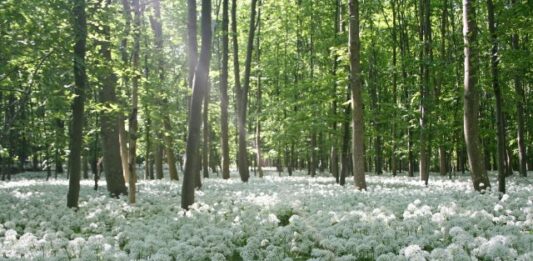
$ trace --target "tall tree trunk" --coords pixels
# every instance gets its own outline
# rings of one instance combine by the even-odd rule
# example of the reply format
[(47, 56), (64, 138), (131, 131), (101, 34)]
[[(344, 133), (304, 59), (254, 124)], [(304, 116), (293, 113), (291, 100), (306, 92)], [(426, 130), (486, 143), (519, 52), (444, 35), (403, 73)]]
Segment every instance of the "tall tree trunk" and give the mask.
[[(263, 162), (261, 150), (261, 126), (262, 94), (261, 77), (262, 75), (261, 70), (258, 70), (257, 81), (257, 91), (256, 95), (257, 103), (256, 135), (256, 156), (257, 170), (259, 174), (259, 177), (263, 177), (263, 170), (262, 166)], [(257, 51), (257, 64), (260, 64), (261, 52), (260, 46), (261, 24), (261, 1), (259, 4), (259, 8), (257, 22), (258, 31), (257, 36), (257, 41), (256, 45)]]
[(352, 152), (353, 170), (356, 187), (361, 190), (366, 190), (366, 185), (364, 167), (364, 130), (362, 88), (361, 81), (360, 58), (359, 20), (359, 5), (358, 0), (349, 0), (349, 11), (350, 15), (349, 32), (349, 45), (350, 67), (351, 106), (352, 108)]
[[(151, 27), (154, 33), (155, 39), (155, 44), (157, 56), (158, 64), (157, 71), (159, 78), (159, 83), (164, 85), (165, 77), (165, 59), (163, 51), (163, 35), (161, 15), (161, 6), (159, 0), (152, 1), (153, 7), (153, 14), (150, 18)], [(176, 161), (173, 149), (173, 140), (170, 134), (172, 132), (171, 127), (170, 119), (168, 113), (163, 113), (162, 118), (163, 123), (163, 127), (165, 131), (165, 135), (163, 135), (165, 152), (167, 157), (166, 157), (169, 170), (169, 176), (170, 180), (179, 180), (176, 165)], [(168, 104), (167, 100), (165, 98), (162, 102), (162, 110), (163, 112), (167, 110)]]
[[(448, 61), (446, 46), (447, 33), (448, 13), (448, 1), (444, 0), (443, 5), (441, 19), (441, 38), (440, 57), (443, 64)], [(446, 148), (444, 144), (446, 141), (446, 135), (446, 133), (439, 134), (438, 142), (439, 144), (438, 148), (439, 153), (439, 171), (441, 176), (445, 176), (448, 172), (447, 167), (447, 155)], [(444, 70), (440, 70), (439, 76), (440, 75), (438, 84), (436, 84), (435, 93), (435, 104), (440, 105), (440, 97), (442, 90), (443, 86), (445, 83)], [(437, 119), (437, 124), (441, 124), (443, 120), (440, 112)]]
[[(127, 189), (125, 185), (120, 155), (119, 134), (118, 122), (119, 118), (118, 112), (105, 112), (101, 114), (101, 120), (100, 122), (101, 128), (103, 159), (103, 168), (105, 173), (107, 184), (107, 189), (112, 197), (118, 197), (122, 194), (127, 195)], [(116, 95), (115, 90), (117, 78), (110, 68), (112, 60), (111, 49), (111, 41), (110, 26), (106, 24), (102, 26), (103, 40), (99, 42), (100, 48), (100, 54), (104, 60), (103, 66), (107, 69), (100, 75), (100, 82), (103, 84), (100, 92), (100, 101), (107, 106), (117, 106), (118, 101)], [(104, 6), (104, 12), (108, 12), (111, 4), (111, 0), (106, 0)]]
[(420, 26), (420, 39), (423, 43), (423, 47), (420, 52), (421, 56), (420, 59), (421, 77), (422, 81), (420, 85), (420, 93), (421, 97), (420, 106), (420, 155), (419, 164), (420, 180), (424, 181), (425, 185), (428, 186), (429, 170), (429, 153), (428, 149), (429, 145), (428, 120), (430, 100), (430, 67), (432, 63), (431, 45), (431, 41), (430, 0), (420, 0), (419, 12)]
[(210, 146), (209, 145), (210, 141), (209, 136), (209, 119), (208, 115), (209, 111), (209, 103), (210, 83), (208, 83), (207, 88), (205, 92), (204, 102), (203, 105), (203, 115), (202, 113), (203, 121), (203, 132), (202, 163), (203, 177), (208, 179), (209, 175), (209, 150)]
[(476, 4), (475, 0), (463, 0), (463, 28), (464, 50), (464, 131), (470, 169), (473, 185), (475, 190), (480, 191), (490, 187), (490, 183), (484, 165), (484, 160), (481, 148), (479, 129), (479, 90), (476, 86), (478, 70), (477, 29), (475, 14), (475, 8)]
[[(251, 0), (251, 5), (249, 29), (246, 52), (244, 76), (242, 89), (238, 84), (237, 87), (237, 109), (238, 117), (237, 115), (239, 139), (239, 167), (239, 172), (243, 182), (247, 182), (249, 178), (249, 168), (247, 146), (247, 133), (246, 124), (247, 112), (248, 94), (251, 70), (251, 63), (253, 48), (253, 43), (255, 31), (256, 9), (257, 0)], [(234, 54), (235, 60), (234, 64), (238, 63), (238, 53), (236, 29), (236, 11), (235, 0), (232, 7), (232, 29), (234, 36)], [(235, 67), (236, 79), (238, 74), (237, 67)]]
[[(129, 154), (128, 158), (129, 162), (129, 172), (130, 176), (128, 181), (129, 185), (129, 204), (136, 204), (136, 181), (137, 177), (136, 172), (136, 156), (138, 132), (138, 122), (137, 118), (138, 110), (138, 93), (140, 77), (140, 73), (135, 73), (132, 80), (131, 107), (131, 111), (129, 117)], [(134, 38), (132, 58), (132, 66), (134, 71), (137, 72), (140, 67), (140, 48), (141, 14), (140, 0), (132, 0), (134, 15), (133, 40)]]
[(185, 170), (184, 174), (182, 190), (181, 205), (182, 209), (188, 209), (194, 202), (195, 176), (195, 166), (198, 166), (199, 157), (198, 152), (200, 140), (201, 119), (202, 101), (205, 96), (205, 92), (207, 88), (209, 75), (209, 66), (211, 54), (211, 40), (212, 36), (211, 27), (211, 0), (202, 0), (202, 9), (201, 13), (202, 21), (202, 44), (198, 66), (195, 72), (193, 92), (191, 102), (191, 106), (187, 141)]
[(146, 141), (145, 150), (145, 173), (144, 175), (145, 179), (153, 179), (153, 173), (150, 172), (151, 168), (149, 167), (153, 166), (152, 161), (153, 151), (152, 153), (153, 148), (152, 147), (151, 126), (151, 118), (149, 113), (146, 107), (145, 106), (145, 111), (147, 112), (145, 116), (146, 117), (145, 122), (145, 143)]
[[(198, 54), (197, 31), (197, 7), (196, 0), (187, 0), (187, 52), (188, 74), (188, 84), (189, 88), (193, 89), (193, 84), (195, 72), (198, 61)], [(188, 108), (190, 108), (190, 104), (188, 104)]]
[(73, 18), (74, 38), (75, 42), (74, 49), (74, 76), (75, 80), (74, 93), (76, 94), (72, 106), (72, 124), (70, 136), (69, 173), (70, 173), (69, 186), (67, 197), (67, 207), (72, 208), (78, 208), (78, 203), (80, 187), (81, 163), (81, 153), (83, 141), (84, 107), (85, 92), (87, 84), (86, 68), (85, 61), (86, 48), (87, 28), (85, 7), (86, 5), (85, 0), (75, 0), (73, 8)]
[(393, 176), (397, 176), (397, 159), (396, 155), (398, 134), (397, 131), (397, 108), (398, 98), (397, 92), (398, 88), (397, 61), (397, 24), (397, 12), (398, 4), (397, 0), (391, 1), (392, 13), (392, 38), (392, 64), (393, 68), (392, 75), (393, 93), (392, 102), (394, 110), (393, 120), (391, 128), (392, 135), (392, 139), (391, 141), (392, 145), (391, 160), (391, 171)]
[(228, 116), (228, 106), (229, 102), (228, 91), (228, 65), (229, 39), (228, 35), (229, 23), (229, 0), (223, 0), (223, 7), (222, 30), (222, 59), (220, 85), (221, 100), (220, 104), (221, 108), (221, 139), (222, 161), (222, 175), (223, 179), (230, 179), (229, 167), (230, 163), (229, 152), (229, 139)]
[(487, 0), (488, 24), (492, 46), (491, 47), (491, 63), (492, 85), (495, 94), (496, 106), (495, 112), (496, 114), (497, 136), (497, 155), (496, 160), (498, 172), (498, 191), (504, 195), (506, 191), (505, 178), (505, 148), (507, 147), (505, 139), (505, 133), (503, 103), (501, 91), (499, 83), (499, 71), (498, 66), (499, 62), (498, 51), (498, 43), (495, 17), (493, 0)]
[[(374, 161), (375, 171), (377, 175), (382, 175), (382, 160), (383, 162), (382, 143), (381, 130), (379, 120), (380, 111), (379, 107), (378, 96), (378, 83), (377, 85), (378, 73), (376, 68), (377, 58), (377, 52), (375, 48), (375, 44), (372, 39), (370, 55), (368, 83), (372, 105), (372, 111), (373, 115), (372, 120), (372, 124), (374, 127), (376, 134), (374, 138)], [(373, 27), (372, 22), (369, 28)]]
[[(525, 141), (525, 132), (524, 101), (525, 99), (522, 78), (525, 73), (521, 72), (523, 70), (518, 68), (518, 72), (515, 72), (514, 77), (514, 84), (516, 99), (517, 139), (519, 162), (518, 169), (521, 176), (526, 177), (527, 175), (527, 159)], [(512, 49), (516, 51), (520, 50), (520, 41), (518, 33), (514, 33), (511, 37), (511, 41)], [(516, 4), (516, 0), (512, 0), (513, 5)]]
[(164, 178), (163, 167), (163, 147), (161, 144), (161, 140), (157, 141), (156, 145), (154, 149), (154, 157), (155, 171), (155, 175), (156, 179), (162, 179)]
[[(231, 29), (233, 48), (233, 58), (234, 76), (236, 99), (236, 111), (237, 116), (236, 119), (237, 127), (238, 139), (236, 139), (238, 147), (238, 155), (236, 161), (241, 179), (244, 183), (248, 181), (249, 175), (250, 174), (246, 175), (248, 168), (244, 168), (240, 167), (247, 161), (246, 153), (244, 153), (241, 150), (246, 151), (245, 135), (243, 135), (246, 130), (243, 122), (241, 118), (242, 97), (242, 93), (240, 81), (240, 71), (238, 45), (237, 20), (237, 5), (236, 0), (232, 0), (231, 15)], [(244, 158), (240, 155), (244, 154)], [(242, 140), (243, 145), (240, 144)]]
[[(122, 61), (125, 67), (129, 66), (130, 61), (127, 49), (128, 41), (131, 29), (131, 22), (132, 18), (131, 11), (130, 0), (122, 0), (123, 14), (125, 22), (124, 29), (124, 36), (121, 42), (120, 48)], [(119, 138), (121, 158), (123, 173), (125, 181), (129, 183), (129, 178), (130, 174), (129, 169), (129, 159), (128, 142), (129, 138), (125, 129), (124, 117), (122, 115), (119, 120)], [(126, 89), (129, 88), (128, 83), (129, 77), (125, 74), (123, 78), (124, 85)]]
[[(339, 164), (338, 149), (337, 128), (338, 124), (337, 121), (332, 121), (332, 129), (331, 142), (330, 167), (331, 172), (337, 183), (339, 183)], [(333, 66), (332, 70), (333, 84), (332, 95), (333, 99), (332, 104), (332, 117), (335, 118), (337, 117), (337, 80), (338, 56), (336, 52), (333, 57)], [(340, 30), (340, 21), (341, 15), (340, 11), (341, 5), (341, 0), (335, 0), (334, 26), (334, 42), (337, 46), (338, 39), (338, 35), (341, 31)]]

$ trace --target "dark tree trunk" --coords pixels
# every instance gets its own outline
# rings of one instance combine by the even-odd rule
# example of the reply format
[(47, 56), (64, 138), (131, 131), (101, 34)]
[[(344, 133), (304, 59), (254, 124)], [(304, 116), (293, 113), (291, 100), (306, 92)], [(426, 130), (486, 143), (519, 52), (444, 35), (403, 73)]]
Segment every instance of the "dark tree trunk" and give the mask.
[[(341, 157), (341, 168), (339, 184), (343, 186), (345, 185), (345, 180), (348, 175), (349, 177), (350, 167), (350, 162), (351, 160), (349, 155), (350, 137), (350, 109), (349, 105), (346, 105), (344, 111), (344, 119), (342, 124), (343, 130), (342, 146)], [(350, 90), (348, 87), (346, 95), (347, 95), (346, 99), (350, 99)]]
[[(159, 80), (160, 84), (164, 84), (165, 78), (165, 59), (163, 51), (163, 35), (161, 15), (161, 8), (159, 0), (155, 0), (152, 2), (153, 6), (153, 16), (150, 16), (150, 21), (155, 38), (155, 44), (157, 56), (158, 63), (157, 72), (159, 76)], [(173, 149), (173, 140), (171, 135), (164, 134), (163, 137), (165, 144), (164, 146), (166, 155), (167, 162), (169, 170), (169, 176), (170, 180), (179, 180), (176, 165), (176, 161)], [(164, 113), (162, 117), (164, 132), (169, 134), (172, 132), (171, 127), (170, 119), (168, 114)], [(162, 103), (162, 107), (167, 107), (168, 103), (165, 98)], [(168, 108), (162, 108), (162, 111), (164, 111)]]
[(78, 203), (80, 187), (81, 163), (81, 153), (83, 141), (84, 107), (85, 92), (87, 85), (87, 81), (85, 60), (86, 48), (87, 28), (85, 8), (85, 0), (78, 0), (74, 2), (73, 11), (74, 20), (73, 18), (74, 38), (75, 42), (74, 47), (74, 76), (75, 80), (74, 93), (76, 94), (72, 106), (72, 121), (70, 137), (69, 171), (70, 175), (67, 199), (67, 206), (70, 208), (78, 208)]
[(350, 18), (349, 29), (349, 43), (350, 65), (350, 80), (351, 96), (352, 118), (352, 154), (353, 170), (356, 187), (361, 190), (366, 190), (366, 186), (364, 166), (364, 138), (365, 140), (364, 130), (362, 89), (360, 63), (360, 45), (361, 47), (359, 36), (359, 4), (358, 0), (349, 0), (349, 7)]
[[(112, 197), (118, 197), (122, 194), (127, 195), (127, 189), (124, 180), (120, 156), (119, 131), (118, 125), (119, 115), (115, 112), (105, 112), (100, 115), (103, 157), (103, 167), (106, 178), (108, 191)], [(117, 80), (115, 75), (109, 67), (100, 76), (100, 82), (103, 84), (100, 92), (100, 100), (103, 104), (110, 105), (117, 105), (117, 99), (115, 89)], [(111, 54), (111, 48), (110, 44), (111, 38), (109, 25), (103, 25), (102, 31), (104, 40), (99, 42), (100, 48), (100, 54), (107, 63), (111, 63), (112, 59)], [(111, 1), (106, 0), (105, 5), (105, 13), (110, 9)], [(102, 66), (107, 67), (111, 65), (106, 64)]]
[(503, 194), (506, 192), (505, 178), (505, 148), (507, 147), (505, 139), (505, 131), (504, 120), (503, 103), (501, 91), (499, 83), (499, 71), (498, 66), (499, 62), (498, 51), (498, 45), (494, 7), (492, 0), (487, 0), (488, 24), (492, 46), (491, 47), (491, 63), (492, 85), (495, 94), (496, 106), (495, 112), (496, 114), (497, 136), (497, 155), (496, 160), (498, 172), (498, 191)]
[(429, 139), (428, 126), (429, 128), (428, 120), (430, 101), (430, 67), (432, 63), (431, 44), (430, 0), (420, 0), (419, 12), (420, 22), (420, 39), (423, 43), (423, 47), (420, 52), (421, 55), (420, 60), (421, 77), (422, 81), (420, 85), (420, 92), (421, 96), (420, 107), (420, 152), (419, 165), (420, 179), (424, 182), (426, 186), (428, 185), (429, 171), (429, 163), (430, 159), (429, 154)]
[(484, 160), (482, 152), (479, 129), (479, 89), (475, 84), (477, 83), (478, 71), (477, 28), (475, 16), (475, 0), (463, 0), (463, 18), (464, 58), (464, 131), (467, 150), (469, 161), (470, 171), (473, 184), (475, 190), (480, 191), (490, 187), (490, 183), (484, 165)]
[[(525, 99), (522, 78), (525, 73), (520, 71), (523, 69), (518, 69), (519, 72), (515, 72), (514, 79), (514, 86), (516, 97), (516, 107), (517, 135), (518, 154), (519, 158), (518, 166), (518, 170), (521, 176), (526, 177), (527, 175), (527, 167), (526, 163), (527, 159), (525, 141), (525, 132), (524, 101)], [(520, 50), (520, 42), (519, 35), (515, 33), (511, 37), (511, 42), (512, 48), (516, 51)], [(515, 4), (516, 0), (512, 0), (513, 4)]]
[(222, 175), (223, 179), (229, 179), (230, 175), (229, 170), (230, 161), (229, 154), (229, 138), (228, 115), (228, 106), (229, 102), (228, 91), (228, 67), (229, 39), (228, 35), (229, 23), (229, 0), (223, 0), (222, 41), (222, 59), (220, 84), (221, 102), (220, 104), (221, 108), (221, 139), (222, 161)]
[[(187, 0), (187, 52), (188, 74), (188, 81), (187, 81), (189, 88), (193, 89), (193, 82), (196, 68), (198, 60), (197, 55), (198, 57), (197, 28), (197, 7), (196, 0)], [(189, 106), (190, 109), (190, 103)]]
[(203, 121), (203, 132), (202, 163), (203, 178), (208, 178), (209, 176), (209, 150), (210, 146), (209, 145), (210, 141), (209, 136), (209, 119), (208, 115), (209, 111), (209, 103), (210, 83), (208, 83), (207, 88), (205, 92), (204, 102), (203, 105), (203, 115), (202, 113)]
[(193, 91), (191, 102), (186, 152), (186, 158), (185, 169), (183, 181), (181, 200), (181, 208), (188, 209), (194, 202), (195, 178), (195, 174), (199, 159), (198, 151), (200, 144), (200, 138), (202, 102), (207, 88), (209, 75), (209, 66), (211, 54), (211, 42), (212, 38), (211, 25), (211, 0), (202, 0), (202, 9), (201, 13), (202, 21), (202, 44), (199, 62), (195, 72)]

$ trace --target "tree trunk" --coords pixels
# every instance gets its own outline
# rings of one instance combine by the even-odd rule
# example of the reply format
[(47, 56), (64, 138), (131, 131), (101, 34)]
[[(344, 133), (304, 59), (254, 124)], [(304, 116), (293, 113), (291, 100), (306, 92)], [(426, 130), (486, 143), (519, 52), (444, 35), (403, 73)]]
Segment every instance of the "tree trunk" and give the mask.
[(78, 203), (80, 187), (81, 163), (81, 153), (83, 141), (84, 107), (85, 92), (87, 84), (86, 68), (85, 61), (86, 48), (87, 28), (85, 6), (85, 0), (76, 0), (74, 3), (73, 13), (74, 19), (73, 18), (74, 38), (75, 42), (74, 49), (74, 76), (75, 80), (74, 93), (76, 94), (72, 106), (72, 121), (70, 137), (69, 171), (70, 175), (67, 199), (67, 207), (72, 208), (78, 208)]
[[(129, 117), (129, 154), (128, 158), (129, 164), (129, 172), (130, 176), (128, 181), (129, 185), (129, 204), (136, 204), (136, 182), (137, 178), (136, 171), (136, 156), (138, 132), (138, 122), (137, 118), (138, 110), (138, 93), (140, 77), (140, 73), (135, 73), (132, 80), (131, 107), (131, 111)], [(139, 71), (140, 65), (140, 53), (141, 9), (139, 0), (132, 0), (134, 16), (133, 38), (134, 40), (133, 46), (132, 61), (133, 72)]]
[[(155, 0), (152, 2), (153, 6), (153, 14), (150, 18), (151, 27), (154, 33), (155, 39), (155, 44), (157, 56), (158, 64), (157, 71), (159, 78), (159, 83), (164, 85), (165, 77), (165, 57), (163, 51), (163, 35), (161, 15), (161, 8), (159, 0)], [(168, 114), (165, 112), (163, 116), (162, 114), (163, 126), (165, 131), (165, 135), (163, 135), (164, 143), (165, 143), (164, 147), (166, 155), (167, 162), (169, 170), (169, 176), (170, 180), (178, 180), (179, 178), (177, 173), (176, 162), (174, 152), (173, 140), (170, 133), (172, 132), (171, 127), (170, 119)], [(162, 111), (166, 111), (168, 104), (165, 98), (162, 103)]]
[(484, 160), (481, 148), (479, 129), (479, 90), (476, 85), (478, 71), (477, 34), (477, 27), (475, 17), (475, 0), (463, 0), (463, 28), (464, 50), (464, 129), (465, 139), (469, 162), (470, 169), (473, 185), (475, 190), (480, 191), (490, 187), (490, 183), (484, 165)]
[(229, 102), (228, 91), (228, 67), (229, 39), (228, 35), (229, 23), (229, 0), (223, 0), (222, 36), (222, 58), (220, 84), (220, 88), (221, 100), (220, 104), (221, 108), (221, 139), (222, 161), (222, 175), (223, 179), (229, 179), (230, 177), (229, 167), (230, 163), (229, 152), (229, 138), (228, 115), (228, 106)]
[(430, 67), (432, 63), (431, 44), (430, 0), (420, 0), (419, 13), (420, 11), (420, 39), (423, 43), (423, 47), (420, 52), (421, 55), (420, 59), (421, 77), (422, 81), (420, 85), (420, 92), (421, 96), (420, 107), (420, 155), (419, 164), (420, 180), (424, 181), (425, 185), (428, 186), (429, 170), (429, 162), (430, 160), (428, 148), (430, 144), (428, 142), (429, 138), (428, 127), (428, 120), (430, 100)]
[[(253, 43), (255, 31), (256, 9), (257, 0), (251, 0), (251, 8), (250, 15), (249, 32), (247, 41), (247, 45), (244, 76), (242, 89), (239, 85), (236, 85), (237, 89), (237, 103), (239, 141), (239, 171), (243, 182), (247, 182), (249, 178), (249, 168), (247, 146), (247, 132), (246, 128), (247, 106), (248, 94), (251, 70), (251, 63), (253, 48)], [(238, 52), (236, 28), (236, 6), (235, 0), (233, 0), (232, 13), (232, 29), (234, 36), (234, 54), (235, 60), (234, 64), (238, 64)], [(240, 74), (237, 71), (238, 66), (235, 66), (235, 79)]]
[(498, 191), (504, 195), (506, 191), (505, 178), (505, 148), (507, 147), (505, 139), (505, 129), (504, 122), (503, 101), (499, 81), (499, 71), (498, 66), (499, 62), (498, 51), (498, 45), (494, 7), (492, 0), (487, 0), (488, 24), (492, 46), (491, 49), (491, 63), (492, 85), (495, 94), (496, 106), (495, 112), (496, 114), (497, 136), (497, 155), (496, 160), (498, 172)]
[(209, 175), (209, 150), (210, 146), (209, 145), (210, 141), (209, 136), (209, 119), (208, 115), (209, 111), (209, 99), (210, 87), (210, 83), (208, 83), (207, 88), (205, 92), (205, 94), (203, 106), (203, 115), (202, 113), (203, 121), (203, 132), (202, 163), (203, 177), (208, 179)]
[[(351, 160), (349, 155), (350, 133), (350, 106), (346, 105), (344, 112), (343, 130), (342, 150), (341, 153), (341, 170), (339, 184), (344, 187), (346, 178), (349, 174), (350, 170), (350, 162)], [(348, 87), (346, 95), (347, 95), (346, 99), (349, 100), (350, 98), (350, 90)]]
[[(196, 0), (187, 0), (187, 52), (188, 74), (188, 80), (187, 82), (190, 89), (194, 88), (193, 87), (193, 82), (196, 68), (198, 60), (198, 56), (197, 29), (197, 7)], [(188, 104), (188, 108), (190, 108), (190, 104)]]
[(146, 113), (145, 118), (146, 116), (145, 125), (145, 143), (146, 141), (145, 150), (145, 173), (144, 175), (145, 179), (153, 179), (153, 174), (151, 171), (151, 166), (153, 166), (152, 161), (153, 150), (152, 146), (151, 129), (151, 118), (149, 113), (147, 109), (145, 108)]
[[(519, 72), (515, 72), (514, 79), (514, 86), (516, 97), (516, 108), (517, 134), (518, 156), (519, 156), (518, 169), (521, 176), (526, 177), (527, 175), (527, 164), (526, 166), (527, 159), (525, 141), (525, 134), (524, 99), (524, 91), (522, 82), (522, 78), (525, 73), (519, 71), (523, 70), (518, 68)], [(511, 37), (511, 42), (512, 48), (516, 51), (520, 50), (519, 40), (519, 35), (515, 33)], [(515, 4), (516, 0), (512, 0), (513, 4)]]
[(162, 179), (164, 178), (163, 167), (163, 148), (161, 144), (161, 141), (157, 141), (157, 143), (155, 147), (154, 157), (155, 171), (155, 175), (156, 179)]
[[(112, 197), (118, 197), (122, 194), (127, 195), (127, 189), (125, 185), (120, 155), (119, 132), (118, 123), (119, 117), (118, 112), (102, 112), (100, 121), (101, 129), (103, 157), (103, 168), (105, 173), (107, 184), (107, 189)], [(104, 40), (99, 42), (100, 48), (100, 53), (106, 64), (102, 65), (107, 68), (100, 76), (100, 82), (103, 84), (100, 92), (100, 101), (107, 106), (117, 106), (117, 99), (115, 89), (117, 80), (116, 76), (109, 67), (112, 60), (110, 43), (111, 38), (109, 25), (103, 25)], [(105, 7), (105, 11), (108, 12), (111, 0), (106, 0)]]
[[(262, 72), (259, 68), (257, 78), (257, 94), (256, 92), (257, 105), (256, 134), (256, 158), (257, 170), (259, 174), (259, 177), (263, 177), (263, 171), (262, 164), (263, 162), (261, 150), (261, 121), (262, 91), (261, 80)], [(258, 29), (256, 46), (257, 50), (257, 64), (260, 65), (261, 51), (260, 46), (261, 24), (261, 8), (258, 12), (257, 25)], [(261, 1), (259, 4), (261, 5)]]
[(209, 75), (209, 67), (211, 52), (211, 40), (212, 36), (211, 27), (211, 0), (202, 0), (202, 44), (199, 62), (195, 72), (193, 92), (191, 102), (187, 143), (186, 150), (186, 158), (185, 169), (183, 181), (181, 200), (181, 207), (187, 210), (194, 202), (195, 176), (196, 166), (198, 166), (199, 157), (198, 152), (200, 142), (200, 138), (202, 102), (205, 96), (205, 92), (207, 88)]
[(350, 67), (351, 106), (352, 110), (352, 152), (353, 170), (356, 187), (360, 190), (366, 190), (366, 185), (364, 167), (364, 138), (365, 140), (364, 130), (362, 88), (361, 81), (360, 58), (359, 20), (359, 4), (358, 0), (349, 0), (349, 11), (350, 15), (349, 30), (349, 45)]
[[(130, 174), (129, 169), (129, 159), (128, 142), (129, 138), (125, 130), (124, 116), (121, 116), (119, 120), (119, 140), (120, 146), (121, 160), (124, 178), (126, 182), (129, 182), (129, 178)], [(130, 34), (131, 28), (131, 21), (132, 17), (131, 12), (130, 0), (122, 0), (123, 12), (125, 22), (124, 37), (121, 42), (121, 55), (124, 66), (129, 67), (130, 59), (127, 50), (128, 39)], [(126, 89), (129, 88), (128, 83), (128, 76), (125, 74), (123, 78), (124, 85)]]

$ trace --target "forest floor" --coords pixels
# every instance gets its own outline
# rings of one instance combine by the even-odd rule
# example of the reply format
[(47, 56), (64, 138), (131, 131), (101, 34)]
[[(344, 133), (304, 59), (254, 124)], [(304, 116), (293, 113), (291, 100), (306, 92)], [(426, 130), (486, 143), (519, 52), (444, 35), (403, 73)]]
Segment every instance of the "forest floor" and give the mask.
[(0, 259), (73, 260), (285, 260), (533, 260), (533, 184), (530, 173), (528, 178), (512, 177), (508, 179), (508, 193), (500, 200), (495, 192), (480, 194), (472, 190), (469, 176), (463, 175), (450, 179), (432, 174), (428, 188), (415, 178), (368, 175), (367, 179), (369, 190), (365, 192), (356, 191), (351, 177), (346, 187), (337, 186), (333, 178), (324, 176), (312, 178), (300, 173), (292, 177), (280, 177), (272, 170), (262, 179), (253, 177), (248, 184), (241, 183), (236, 173), (232, 173), (232, 180), (223, 180), (217, 177), (205, 179), (202, 190), (196, 192), (196, 204), (186, 213), (180, 209), (181, 182), (139, 180), (138, 203), (134, 206), (127, 205), (127, 197), (112, 199), (107, 196), (104, 182), (101, 190), (94, 192), (92, 180), (82, 180), (79, 212), (66, 208), (67, 180), (63, 177), (56, 180), (44, 181), (45, 173), (27, 173), (16, 175), (11, 182), (0, 182)]

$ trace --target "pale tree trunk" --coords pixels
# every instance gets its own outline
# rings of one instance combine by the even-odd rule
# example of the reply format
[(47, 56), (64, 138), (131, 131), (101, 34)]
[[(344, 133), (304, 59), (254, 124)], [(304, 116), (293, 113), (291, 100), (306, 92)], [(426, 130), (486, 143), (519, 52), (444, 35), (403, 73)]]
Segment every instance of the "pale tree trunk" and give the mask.
[[(331, 136), (332, 141), (330, 156), (330, 168), (331, 172), (337, 183), (339, 183), (339, 169), (337, 129), (337, 123), (335, 120), (332, 124), (332, 130), (333, 134)], [(333, 57), (333, 66), (332, 70), (333, 84), (332, 95), (333, 99), (332, 104), (332, 117), (337, 118), (337, 81), (338, 55), (335, 53)], [(334, 33), (335, 31), (334, 39), (334, 43), (337, 44), (338, 39), (338, 35), (340, 32), (340, 0), (335, 0), (334, 26)]]
[(154, 157), (155, 171), (155, 175), (156, 179), (163, 179), (164, 175), (163, 170), (163, 146), (161, 145), (161, 141), (155, 141), (157, 142), (155, 147), (154, 150)]
[(464, 50), (464, 129), (465, 139), (473, 185), (475, 190), (480, 191), (484, 190), (490, 187), (490, 183), (485, 169), (483, 156), (480, 143), (479, 124), (479, 90), (476, 85), (478, 70), (477, 35), (477, 27), (475, 17), (475, 0), (463, 0), (463, 28)]
[(397, 176), (397, 159), (396, 154), (398, 134), (397, 133), (397, 98), (397, 82), (398, 78), (397, 73), (397, 10), (398, 6), (397, 0), (391, 1), (392, 15), (392, 64), (393, 68), (392, 75), (393, 95), (392, 102), (394, 110), (394, 119), (391, 127), (392, 137), (391, 144), (392, 142), (391, 163), (391, 171), (393, 176)]
[(221, 108), (221, 139), (222, 161), (222, 175), (223, 179), (229, 179), (230, 175), (229, 170), (230, 161), (229, 154), (229, 143), (228, 110), (229, 99), (228, 94), (228, 65), (229, 39), (228, 35), (229, 23), (229, 0), (223, 0), (222, 41), (222, 59), (220, 84), (221, 102), (220, 104)]
[(359, 19), (359, 5), (358, 0), (349, 0), (349, 7), (350, 18), (349, 27), (349, 45), (350, 67), (351, 107), (352, 105), (352, 122), (353, 126), (352, 131), (352, 152), (353, 170), (356, 187), (360, 190), (366, 190), (366, 185), (364, 167), (364, 134), (363, 105), (361, 80), (360, 59)]
[(85, 7), (86, 5), (85, 0), (76, 0), (74, 3), (73, 14), (74, 42), (74, 81), (75, 79), (74, 92), (76, 95), (72, 104), (72, 124), (70, 136), (69, 173), (70, 173), (69, 186), (67, 197), (67, 207), (72, 208), (78, 208), (78, 203), (80, 187), (81, 163), (81, 153), (83, 141), (84, 105), (85, 93), (87, 86), (87, 81), (85, 61), (86, 48), (87, 28)]
[[(129, 56), (127, 51), (128, 41), (131, 29), (131, 21), (132, 17), (131, 12), (130, 0), (122, 0), (123, 14), (125, 22), (124, 29), (124, 37), (121, 41), (120, 49), (122, 61), (124, 66), (128, 68), (130, 61)], [(129, 138), (127, 133), (125, 130), (124, 116), (121, 115), (119, 122), (119, 137), (121, 160), (124, 178), (126, 182), (129, 182), (129, 178), (130, 174), (129, 169), (129, 161), (128, 142)], [(128, 86), (128, 77), (124, 74), (123, 79), (124, 85), (127, 90)]]
[[(262, 74), (259, 68), (257, 78), (257, 109), (256, 132), (256, 158), (257, 170), (259, 174), (259, 177), (263, 177), (262, 161), (263, 161), (262, 157), (261, 148), (261, 119), (262, 93), (261, 78)], [(258, 31), (257, 36), (257, 41), (256, 45), (257, 51), (257, 64), (260, 64), (260, 59), (261, 53), (260, 44), (261, 22), (261, 2), (260, 0), (257, 22)]]
[(202, 0), (202, 25), (202, 43), (199, 62), (195, 72), (193, 92), (191, 102), (191, 106), (187, 141), (185, 170), (184, 174), (181, 199), (181, 208), (188, 209), (194, 202), (195, 178), (195, 172), (198, 165), (199, 158), (198, 151), (200, 144), (200, 138), (202, 102), (205, 96), (205, 92), (207, 88), (209, 75), (209, 66), (211, 54), (211, 40), (212, 36), (211, 27), (211, 0)]
[[(128, 184), (129, 182), (129, 204), (136, 204), (136, 183), (137, 179), (136, 172), (136, 152), (138, 133), (138, 122), (137, 118), (138, 110), (138, 92), (140, 77), (140, 73), (135, 73), (135, 74), (132, 80), (131, 106), (131, 110), (129, 118), (129, 154), (128, 158), (129, 162), (129, 170), (130, 174)], [(141, 13), (140, 0), (133, 0), (134, 21), (133, 34), (134, 38), (132, 58), (132, 66), (134, 71), (138, 71), (140, 67), (140, 47)]]

